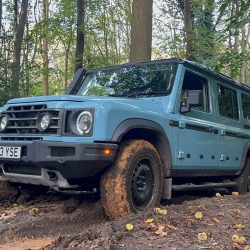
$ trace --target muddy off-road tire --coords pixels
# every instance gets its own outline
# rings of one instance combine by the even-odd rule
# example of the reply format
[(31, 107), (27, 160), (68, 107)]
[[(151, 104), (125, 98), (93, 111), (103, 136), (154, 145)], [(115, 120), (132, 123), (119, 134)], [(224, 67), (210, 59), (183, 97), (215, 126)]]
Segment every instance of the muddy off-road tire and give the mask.
[(238, 176), (235, 180), (237, 184), (235, 191), (240, 192), (238, 193), (243, 194), (249, 192), (250, 190), (249, 175), (250, 177), (250, 158), (247, 158), (245, 167), (244, 168), (242, 172), (239, 177)]
[(0, 177), (0, 200), (5, 199), (2, 197), (6, 197), (6, 198), (14, 196), (17, 194), (18, 190), (11, 182), (4, 180), (3, 181)]
[(163, 187), (163, 167), (158, 153), (153, 145), (147, 141), (141, 140), (130, 140), (125, 142), (121, 145), (117, 154), (116, 159), (112, 167), (105, 172), (101, 179), (101, 199), (106, 213), (112, 220), (123, 216), (129, 213), (134, 212), (142, 211), (155, 206), (159, 205), (161, 199)]

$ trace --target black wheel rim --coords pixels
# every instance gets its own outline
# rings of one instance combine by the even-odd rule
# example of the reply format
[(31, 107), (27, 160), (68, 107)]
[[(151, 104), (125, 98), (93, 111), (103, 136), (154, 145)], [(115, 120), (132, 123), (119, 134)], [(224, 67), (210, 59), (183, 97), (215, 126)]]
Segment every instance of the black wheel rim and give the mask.
[(139, 161), (136, 166), (133, 173), (132, 182), (132, 198), (134, 206), (139, 210), (143, 210), (147, 208), (149, 206), (154, 194), (154, 177), (151, 165), (151, 161), (148, 159), (144, 159), (140, 161)]

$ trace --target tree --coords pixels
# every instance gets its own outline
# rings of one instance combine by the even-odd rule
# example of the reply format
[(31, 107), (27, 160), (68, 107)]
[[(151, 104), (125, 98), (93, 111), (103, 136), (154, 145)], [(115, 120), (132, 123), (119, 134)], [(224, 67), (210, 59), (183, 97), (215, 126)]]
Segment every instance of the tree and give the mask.
[(49, 13), (49, 1), (47, 0), (43, 0), (43, 23), (44, 27), (43, 29), (42, 48), (43, 67), (43, 79), (44, 91), (44, 95), (48, 95), (49, 93), (49, 58), (48, 54), (49, 50), (48, 45), (48, 31)]
[(193, 46), (194, 40), (192, 24), (191, 20), (191, 16), (190, 1), (188, 0), (184, 0), (184, 27), (186, 35), (186, 50), (187, 58), (191, 60), (195, 59), (194, 58), (194, 50)]
[[(19, 96), (19, 86), (20, 74), (21, 66), (20, 68), (21, 58), (21, 53), (23, 41), (25, 25), (27, 18), (28, 0), (23, 0), (21, 4), (21, 8), (19, 20), (16, 24), (15, 36), (14, 47), (13, 61), (12, 70), (12, 82), (13, 90), (16, 90), (11, 93), (12, 98), (13, 97)], [(15, 18), (17, 18), (17, 16), (15, 13)], [(17, 3), (16, 0), (15, 3)]]
[(134, 61), (151, 60), (152, 42), (152, 18), (153, 4), (153, 0), (133, 0), (132, 9), (131, 33), (131, 37), (130, 56), (129, 60)]
[(83, 62), (84, 44), (84, 36), (85, 14), (85, 4), (84, 0), (77, 0), (77, 37), (76, 42), (75, 61), (75, 71), (78, 69), (83, 67)]

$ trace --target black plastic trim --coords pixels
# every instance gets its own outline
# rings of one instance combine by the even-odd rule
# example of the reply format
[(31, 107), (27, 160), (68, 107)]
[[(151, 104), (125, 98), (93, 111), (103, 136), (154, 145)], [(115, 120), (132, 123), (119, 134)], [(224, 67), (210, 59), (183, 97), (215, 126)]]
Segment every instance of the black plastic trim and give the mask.
[[(113, 162), (116, 153), (117, 145), (112, 143), (70, 143), (64, 142), (42, 141), (32, 141), (32, 143), (24, 142), (17, 142), (13, 141), (8, 143), (6, 142), (0, 142), (0, 146), (21, 146), (23, 150), (22, 151), (21, 159), (1, 159), (0, 163), (7, 164), (20, 164), (20, 166), (32, 166), (38, 168), (47, 168), (53, 170), (57, 170), (67, 179), (73, 178), (77, 179), (95, 176), (97, 174), (103, 170), (106, 167)], [(103, 149), (107, 149), (107, 148), (112, 150), (112, 154), (108, 155), (103, 154)], [(60, 148), (62, 152), (57, 156), (56, 157), (52, 148), (54, 148), (58, 151)], [(67, 149), (72, 148), (71, 152), (75, 152), (68, 155)], [(64, 149), (66, 153), (63, 153)]]
[(123, 136), (128, 132), (133, 129), (139, 129), (139, 128), (152, 130), (160, 133), (164, 135), (165, 135), (165, 132), (163, 128), (157, 123), (149, 120), (143, 119), (130, 119), (123, 121), (116, 129), (111, 140), (113, 142), (120, 142)]
[(196, 170), (178, 169), (173, 169), (171, 172), (171, 177), (184, 177), (182, 178), (191, 177), (208, 177), (227, 176), (233, 176), (238, 175), (240, 171), (238, 170), (222, 170), (220, 169), (216, 170), (206, 169)]
[(211, 133), (214, 132), (216, 134), (218, 134), (218, 129), (211, 127), (204, 126), (200, 125), (187, 123), (185, 127), (186, 129), (195, 130), (203, 132)]

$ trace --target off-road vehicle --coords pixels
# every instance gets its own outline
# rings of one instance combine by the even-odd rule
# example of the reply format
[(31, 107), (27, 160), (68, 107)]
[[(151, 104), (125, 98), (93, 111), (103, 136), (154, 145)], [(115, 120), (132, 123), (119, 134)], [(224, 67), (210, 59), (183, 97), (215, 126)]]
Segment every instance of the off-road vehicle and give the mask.
[(76, 73), (73, 81), (63, 96), (47, 96), (11, 99), (1, 110), (0, 119), (0, 150), (1, 174), (6, 180), (13, 182), (47, 186), (59, 190), (79, 190), (93, 192), (99, 192), (107, 215), (114, 219), (127, 213), (141, 211), (158, 205), (161, 199), (170, 199), (173, 190), (209, 188), (218, 187), (230, 187), (244, 194), (249, 188), (250, 162), (250, 88), (231, 79), (225, 75), (214, 73), (205, 67), (186, 60), (175, 59), (133, 63), (112, 67), (96, 69), (86, 72), (80, 69)]

